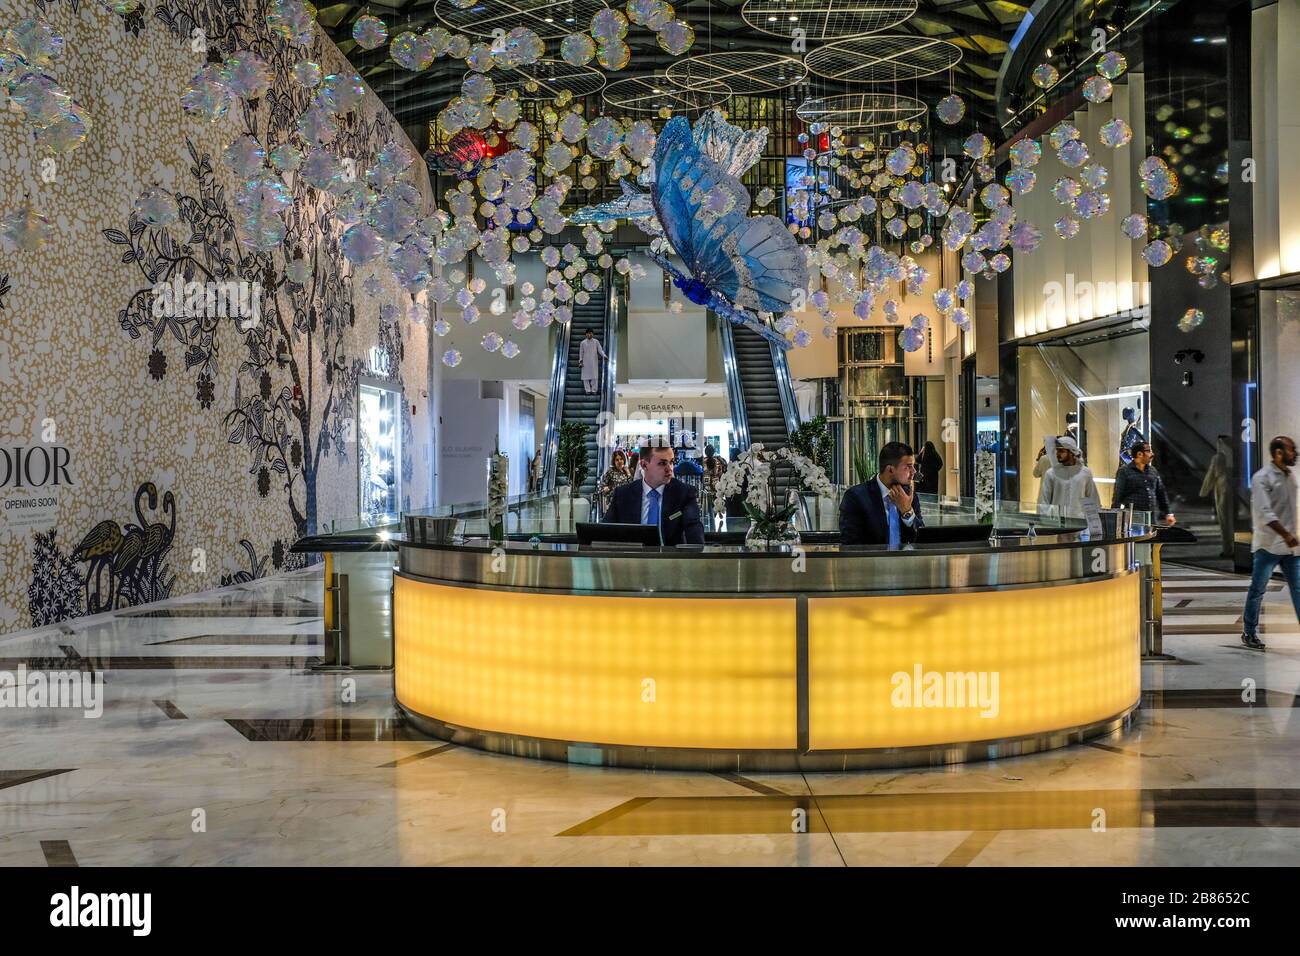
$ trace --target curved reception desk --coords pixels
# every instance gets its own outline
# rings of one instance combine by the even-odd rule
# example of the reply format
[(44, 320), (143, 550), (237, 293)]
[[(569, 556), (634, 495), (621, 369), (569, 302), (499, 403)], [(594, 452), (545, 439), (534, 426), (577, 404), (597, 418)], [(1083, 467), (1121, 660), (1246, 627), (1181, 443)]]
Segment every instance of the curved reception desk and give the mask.
[(517, 542), (402, 546), (394, 586), (394, 676), (397, 704), (413, 724), (430, 735), (495, 752), (588, 764), (719, 770), (830, 770), (936, 764), (1023, 754), (1059, 747), (1122, 728), (1139, 703), (1142, 600), (1135, 546), (1151, 538), (1140, 530), (1121, 540), (1086, 541), (1076, 534), (973, 545), (935, 545), (900, 551), (808, 545), (791, 552), (750, 552), (738, 547), (626, 550)]

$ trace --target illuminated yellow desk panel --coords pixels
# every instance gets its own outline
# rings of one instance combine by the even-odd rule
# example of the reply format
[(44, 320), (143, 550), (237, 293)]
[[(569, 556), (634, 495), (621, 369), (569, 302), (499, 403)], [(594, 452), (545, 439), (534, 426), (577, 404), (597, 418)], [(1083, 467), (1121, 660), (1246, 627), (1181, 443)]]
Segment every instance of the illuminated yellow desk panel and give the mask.
[(1043, 732), (1088, 725), (1126, 711), (1140, 696), (1140, 662), (1138, 636), (1139, 576), (1129, 574), (1092, 582), (1051, 587), (925, 595), (824, 598), (809, 600), (809, 741), (811, 750), (831, 750), (917, 747), (1023, 737)]
[(602, 554), (559, 547), (547, 550), (401, 546), (401, 569), (394, 579), (394, 677), (396, 702), (414, 725), (434, 736), (498, 752), (591, 764), (724, 770), (811, 770), (934, 764), (1029, 753), (1059, 747), (1124, 727), (1140, 699), (1141, 582), (1131, 541), (1101, 544), (878, 555), (812, 549), (800, 568), (788, 555), (754, 555), (721, 548), (686, 554)]
[(459, 726), (521, 736), (629, 746), (728, 749), (791, 749), (796, 746), (795, 601), (789, 598), (673, 599), (540, 594), (455, 587), (400, 578), (395, 579), (395, 687), (397, 699), (406, 709)]

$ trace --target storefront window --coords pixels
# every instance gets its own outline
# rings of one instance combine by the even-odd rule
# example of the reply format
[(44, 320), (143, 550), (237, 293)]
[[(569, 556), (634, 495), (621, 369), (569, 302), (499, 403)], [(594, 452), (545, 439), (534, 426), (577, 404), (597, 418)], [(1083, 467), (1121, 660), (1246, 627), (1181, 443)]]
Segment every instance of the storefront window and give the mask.
[(373, 525), (397, 521), (399, 514), (401, 472), (399, 465), (401, 458), (400, 393), (392, 389), (362, 384), (359, 389), (359, 423), (358, 436), (361, 518), (363, 524)]
[(1018, 404), (1020, 497), (1024, 502), (1036, 502), (1041, 482), (1039, 455), (1047, 437), (1070, 435), (1078, 442), (1097, 483), (1104, 507), (1109, 505), (1117, 471), (1128, 462), (1133, 443), (1150, 438), (1148, 335), (1138, 327), (1124, 326), (1107, 335), (1069, 336), (1019, 349), (1019, 400)]

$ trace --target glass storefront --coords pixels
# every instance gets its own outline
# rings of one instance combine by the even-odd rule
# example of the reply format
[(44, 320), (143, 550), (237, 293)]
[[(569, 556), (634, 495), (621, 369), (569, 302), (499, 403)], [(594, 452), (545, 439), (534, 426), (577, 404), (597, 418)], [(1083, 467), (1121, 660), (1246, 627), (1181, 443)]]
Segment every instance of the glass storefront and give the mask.
[(1037, 501), (1041, 478), (1035, 469), (1047, 436), (1071, 435), (1078, 441), (1096, 481), (1104, 506), (1109, 506), (1116, 473), (1127, 460), (1133, 442), (1150, 438), (1150, 420), (1148, 335), (1140, 326), (1128, 324), (1100, 332), (1078, 333), (1018, 348), (1019, 393), (1016, 411), (1020, 439), (1015, 463), (1020, 477), (1020, 499), (1025, 502)]
[(358, 442), (360, 519), (363, 525), (380, 524), (397, 520), (400, 509), (401, 454), (400, 393), (394, 389), (377, 385), (361, 384), (359, 388)]
[(1261, 453), (1256, 460), (1266, 460), (1268, 456), (1268, 442), (1276, 435), (1300, 436), (1300, 375), (1296, 371), (1300, 364), (1300, 285), (1292, 289), (1261, 290), (1259, 300), (1259, 388), (1257, 437), (1261, 447)]

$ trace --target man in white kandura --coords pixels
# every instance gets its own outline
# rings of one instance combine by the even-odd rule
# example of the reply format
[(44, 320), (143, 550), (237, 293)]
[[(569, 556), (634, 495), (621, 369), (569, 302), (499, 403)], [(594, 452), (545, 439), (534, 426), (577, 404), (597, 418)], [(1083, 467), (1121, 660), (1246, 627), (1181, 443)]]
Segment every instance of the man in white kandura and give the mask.
[(598, 358), (608, 359), (600, 343), (595, 339), (591, 330), (587, 330), (584, 338), (580, 345), (579, 357), (584, 391), (588, 394), (594, 394), (598, 392), (600, 375), (599, 371)]
[(1102, 529), (1099, 512), (1099, 498), (1092, 472), (1082, 461), (1080, 449), (1075, 439), (1067, 435), (1045, 440), (1045, 446), (1051, 455), (1054, 446), (1056, 462), (1043, 474), (1038, 505), (1056, 508), (1056, 514), (1063, 517), (1086, 518), (1090, 534), (1099, 535)]

